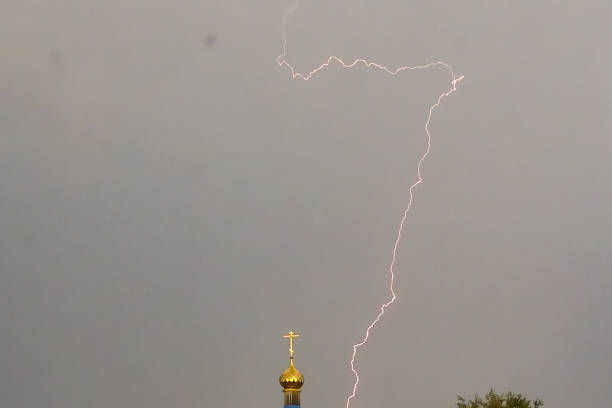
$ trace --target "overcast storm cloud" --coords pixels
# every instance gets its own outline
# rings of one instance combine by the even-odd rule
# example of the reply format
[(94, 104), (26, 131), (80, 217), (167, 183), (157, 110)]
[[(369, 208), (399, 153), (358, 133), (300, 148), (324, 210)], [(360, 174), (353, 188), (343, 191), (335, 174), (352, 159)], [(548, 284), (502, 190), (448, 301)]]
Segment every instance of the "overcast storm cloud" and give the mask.
[[(429, 108), (448, 87), (448, 72), (443, 69), (408, 72), (397, 78), (362, 68), (347, 71), (333, 66), (309, 82), (295, 81), (274, 60), (281, 53), (280, 18), (293, 4), (289, 1), (76, 1), (7, 0), (0, 8), (0, 407), (281, 407), (279, 375), (288, 363), (284, 332), (299, 331), (295, 360), (306, 379), (301, 400), (306, 407), (342, 407), (354, 381), (348, 365), (352, 349), (388, 295), (388, 268), (396, 232), (426, 139), (423, 128)], [(540, 398), (550, 407), (608, 407), (611, 401), (612, 273), (612, 186), (611, 2), (527, 1), (402, 2), (355, 0), (338, 2), (305, 1), (287, 24), (288, 58), (298, 71), (308, 71), (334, 54), (349, 60), (361, 56), (395, 67), (445, 60), (464, 78), (458, 90), (435, 111), (431, 125), (432, 145), (399, 248), (395, 291), (399, 297), (359, 354), (360, 390), (350, 407), (393, 406), (452, 407), (457, 395), (509, 390)]]

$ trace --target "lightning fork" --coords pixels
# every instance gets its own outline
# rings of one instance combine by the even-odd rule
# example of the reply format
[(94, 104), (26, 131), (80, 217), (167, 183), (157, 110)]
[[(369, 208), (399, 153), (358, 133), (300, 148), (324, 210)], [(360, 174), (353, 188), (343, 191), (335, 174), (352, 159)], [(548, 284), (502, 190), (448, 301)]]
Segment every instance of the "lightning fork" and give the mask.
[(417, 180), (409, 188), (409, 199), (398, 227), (392, 253), (391, 263), (388, 269), (390, 276), (390, 283), (389, 288), (391, 296), (388, 301), (382, 304), (376, 318), (369, 324), (361, 341), (352, 346), (353, 351), (349, 366), (355, 377), (353, 388), (346, 401), (346, 408), (349, 408), (350, 402), (356, 395), (360, 379), (359, 374), (355, 367), (355, 361), (359, 348), (366, 344), (372, 331), (384, 314), (387, 308), (393, 304), (397, 298), (394, 288), (395, 273), (394, 268), (405, 222), (413, 202), (413, 190), (424, 181), (421, 174), (421, 168), (431, 149), (431, 136), (429, 128), (434, 110), (439, 107), (443, 99), (449, 96), (457, 90), (457, 85), (465, 76), (456, 76), (451, 66), (443, 61), (435, 61), (423, 65), (409, 66), (402, 66), (392, 69), (378, 63), (358, 58), (349, 63), (334, 55), (329, 56), (326, 61), (305, 73), (298, 72), (286, 59), (287, 39), (285, 31), (286, 22), (290, 15), (294, 13), (298, 7), (299, 2), (283, 15), (281, 22), (283, 46), (282, 54), (277, 57), (276, 61), (279, 67), (286, 67), (290, 72), (292, 79), (310, 80), (315, 75), (335, 62), (343, 68), (349, 69), (361, 64), (369, 68), (381, 70), (391, 75), (395, 76), (405, 71), (429, 69), (438, 66), (444, 67), (450, 73), (450, 88), (438, 96), (437, 100), (429, 109), (428, 116), (424, 128), (426, 135), (427, 146), (417, 163)]

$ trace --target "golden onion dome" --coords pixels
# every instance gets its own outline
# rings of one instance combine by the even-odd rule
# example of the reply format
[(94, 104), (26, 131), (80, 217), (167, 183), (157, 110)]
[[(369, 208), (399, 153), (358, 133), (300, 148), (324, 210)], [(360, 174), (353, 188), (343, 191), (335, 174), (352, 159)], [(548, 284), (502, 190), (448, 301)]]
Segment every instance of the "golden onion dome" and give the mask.
[(303, 386), (304, 382), (304, 378), (300, 371), (295, 368), (293, 361), (293, 357), (291, 357), (289, 367), (280, 375), (279, 380), (280, 384), (285, 390), (289, 389), (293, 389), (298, 390)]

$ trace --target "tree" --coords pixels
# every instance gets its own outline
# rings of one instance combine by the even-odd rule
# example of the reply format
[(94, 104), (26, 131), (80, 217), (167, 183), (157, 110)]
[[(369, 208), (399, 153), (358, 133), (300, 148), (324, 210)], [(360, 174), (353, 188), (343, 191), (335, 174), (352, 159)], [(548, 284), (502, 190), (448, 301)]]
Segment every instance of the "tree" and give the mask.
[(500, 394), (495, 393), (492, 388), (483, 398), (475, 394), (474, 399), (468, 400), (460, 396), (458, 396), (457, 408), (536, 408), (543, 407), (543, 402), (540, 398), (533, 401), (527, 399), (520, 394), (514, 394), (508, 391), (508, 392)]

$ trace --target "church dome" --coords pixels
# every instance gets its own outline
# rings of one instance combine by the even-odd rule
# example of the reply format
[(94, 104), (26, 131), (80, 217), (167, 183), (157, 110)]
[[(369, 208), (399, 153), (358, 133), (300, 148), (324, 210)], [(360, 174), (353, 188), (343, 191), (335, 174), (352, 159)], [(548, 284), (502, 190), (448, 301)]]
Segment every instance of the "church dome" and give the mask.
[(280, 375), (279, 381), (281, 385), (284, 389), (295, 389), (299, 390), (303, 386), (304, 382), (304, 378), (302, 374), (295, 367), (293, 363), (293, 358), (291, 358), (289, 367)]

